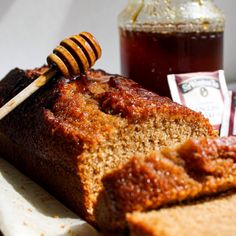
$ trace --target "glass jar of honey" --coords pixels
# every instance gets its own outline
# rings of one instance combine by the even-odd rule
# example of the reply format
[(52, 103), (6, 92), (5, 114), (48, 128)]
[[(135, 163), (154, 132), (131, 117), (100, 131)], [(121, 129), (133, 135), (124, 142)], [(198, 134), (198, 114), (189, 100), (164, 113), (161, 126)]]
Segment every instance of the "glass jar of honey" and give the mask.
[(216, 7), (212, 0), (129, 0), (128, 4), (125, 9), (121, 12), (118, 19), (119, 25), (120, 42), (121, 70), (122, 74), (128, 76), (148, 89), (153, 91), (163, 96), (170, 96), (167, 80), (167, 74), (206, 71), (215, 71), (223, 68), (223, 35), (225, 22), (223, 13)]

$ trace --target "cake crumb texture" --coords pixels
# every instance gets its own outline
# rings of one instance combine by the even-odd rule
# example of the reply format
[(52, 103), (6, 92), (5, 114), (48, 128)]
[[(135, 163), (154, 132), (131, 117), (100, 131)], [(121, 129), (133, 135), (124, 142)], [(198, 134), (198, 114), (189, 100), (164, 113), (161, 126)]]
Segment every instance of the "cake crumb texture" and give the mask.
[(227, 196), (223, 195), (215, 199), (211, 199), (201, 202), (193, 204), (178, 206), (157, 211), (152, 211), (144, 213), (138, 212), (130, 213), (127, 215), (127, 219), (130, 231), (130, 236), (175, 236), (179, 235), (184, 236), (198, 236), (202, 235), (207, 236), (232, 236), (236, 234), (236, 222), (235, 218), (236, 214), (236, 210), (235, 206), (236, 202), (236, 197), (235, 193), (232, 193)]

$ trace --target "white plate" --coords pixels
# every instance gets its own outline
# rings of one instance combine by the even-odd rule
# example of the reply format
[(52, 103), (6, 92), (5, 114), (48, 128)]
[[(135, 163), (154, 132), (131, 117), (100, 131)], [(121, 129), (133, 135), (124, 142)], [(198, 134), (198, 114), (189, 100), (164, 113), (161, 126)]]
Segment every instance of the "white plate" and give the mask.
[(98, 236), (99, 234), (87, 223), (79, 218), (44, 190), (35, 183), (25, 176), (0, 157), (0, 228), (4, 236), (17, 236), (21, 235), (28, 236), (64, 236), (68, 235), (73, 236), (73, 235), (80, 236)]

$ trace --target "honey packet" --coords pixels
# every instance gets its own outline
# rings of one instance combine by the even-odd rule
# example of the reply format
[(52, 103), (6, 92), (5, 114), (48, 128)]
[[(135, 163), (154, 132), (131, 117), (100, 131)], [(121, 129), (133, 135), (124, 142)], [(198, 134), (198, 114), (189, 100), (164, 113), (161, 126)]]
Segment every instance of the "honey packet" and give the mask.
[(229, 97), (225, 103), (225, 107), (224, 112), (221, 129), (220, 135), (223, 136), (229, 136), (236, 135), (236, 92), (230, 90), (228, 95)]
[(197, 112), (201, 112), (210, 122), (214, 129), (220, 132), (224, 110), (224, 103), (228, 96), (228, 92), (223, 69), (218, 71), (210, 72), (203, 72), (180, 74), (174, 74), (168, 75), (168, 82), (171, 94), (173, 101), (185, 106)]

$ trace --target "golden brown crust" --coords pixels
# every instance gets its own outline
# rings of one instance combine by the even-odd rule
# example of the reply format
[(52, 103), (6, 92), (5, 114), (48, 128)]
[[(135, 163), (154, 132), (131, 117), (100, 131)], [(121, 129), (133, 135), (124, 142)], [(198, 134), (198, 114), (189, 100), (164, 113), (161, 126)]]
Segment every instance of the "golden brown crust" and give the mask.
[(219, 163), (220, 165), (221, 160), (227, 164), (226, 160), (229, 159), (231, 163), (236, 161), (236, 147), (235, 143), (236, 137), (224, 137), (219, 139), (191, 139), (186, 142), (178, 151), (181, 156), (185, 161), (189, 167), (189, 169), (195, 170), (200, 173), (211, 174), (216, 176), (220, 176), (224, 174), (224, 172), (227, 167), (219, 168)]
[[(229, 188), (236, 187), (236, 165), (235, 161), (236, 151), (236, 137), (225, 138), (190, 140), (174, 149), (166, 150), (149, 156), (145, 158), (139, 158), (135, 157), (124, 166), (104, 177), (103, 182), (105, 189), (100, 195), (96, 211), (97, 220), (101, 228), (113, 230), (125, 229), (125, 216), (127, 212), (140, 211), (145, 211), (157, 208), (162, 206), (168, 204), (205, 195), (213, 194)], [(109, 218), (109, 224), (106, 223)]]
[[(16, 112), (22, 113), (36, 107), (41, 110), (43, 120), (62, 136), (66, 137), (74, 142), (76, 139), (88, 145), (97, 145), (102, 138), (108, 137), (112, 134), (113, 126), (113, 116), (123, 117), (133, 123), (137, 123), (155, 116), (162, 116), (169, 117), (173, 120), (177, 117), (186, 120), (191, 120), (193, 126), (199, 124), (206, 129), (209, 136), (215, 135), (209, 122), (200, 114), (174, 103), (169, 99), (157, 95), (144, 89), (134, 82), (118, 75), (109, 75), (102, 71), (89, 71), (87, 77), (83, 75), (76, 80), (70, 81), (63, 78), (58, 78), (57, 81), (53, 80), (49, 85), (42, 89), (34, 96), (26, 101)], [(44, 71), (45, 67), (34, 70), (29, 70), (25, 73), (21, 70), (17, 70), (10, 73), (7, 78), (0, 83), (0, 101), (2, 106), (11, 97), (17, 93), (38, 75)], [(10, 118), (5, 118), (13, 122), (20, 115), (27, 119), (23, 114), (17, 114), (17, 117), (14, 113), (9, 115)], [(21, 73), (22, 81), (18, 81), (19, 75), (15, 76), (14, 73)], [(8, 84), (10, 79), (13, 79), (11, 85)], [(104, 117), (104, 113), (109, 115)]]

